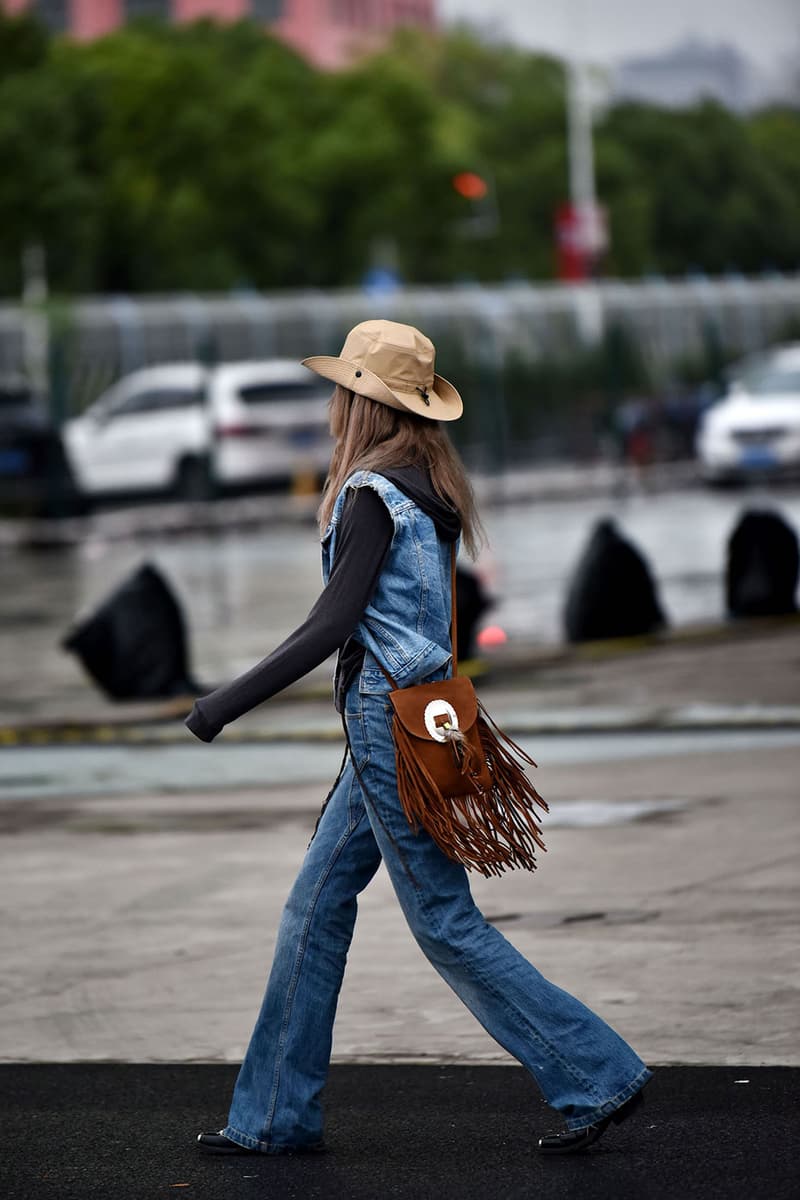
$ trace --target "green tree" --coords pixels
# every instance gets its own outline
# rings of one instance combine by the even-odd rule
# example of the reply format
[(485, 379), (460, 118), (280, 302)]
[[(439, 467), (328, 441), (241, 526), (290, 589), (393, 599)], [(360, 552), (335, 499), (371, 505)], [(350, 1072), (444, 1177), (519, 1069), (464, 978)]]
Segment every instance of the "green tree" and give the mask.
[[(21, 251), (30, 241), (43, 241), (54, 290), (133, 291), (354, 285), (380, 256), (394, 261), (408, 283), (553, 277), (554, 214), (568, 193), (564, 70), (560, 62), (513, 47), (484, 43), (469, 32), (400, 31), (385, 50), (339, 73), (320, 73), (251, 22), (170, 26), (142, 22), (87, 45), (52, 37), (31, 17), (10, 18), (0, 17), (0, 293), (19, 292)], [(618, 104), (598, 123), (595, 142), (599, 200), (608, 208), (612, 236), (606, 271), (630, 277), (648, 271), (796, 269), (800, 256), (800, 113), (788, 106), (743, 117), (710, 102), (682, 112), (640, 104)], [(455, 194), (451, 179), (464, 170), (478, 173), (489, 184), (489, 197), (476, 203)]]
[(764, 209), (757, 214), (760, 225), (760, 237), (768, 239), (764, 252), (769, 265), (796, 270), (800, 267), (800, 150), (800, 112), (797, 108), (777, 107), (767, 109), (750, 117), (747, 123), (748, 138), (751, 150), (768, 182), (765, 186)]
[(97, 179), (100, 194), (103, 255), (102, 287), (114, 290), (154, 290), (168, 288), (226, 288), (241, 282), (278, 287), (296, 282), (302, 245), (315, 216), (303, 179), (302, 154), (306, 115), (313, 99), (316, 74), (286, 47), (249, 26), (221, 29), (204, 26), (168, 32), (144, 24), (86, 46), (62, 45), (58, 65), (71, 79), (73, 102), (82, 119), (82, 155)]
[[(770, 143), (770, 126), (757, 118), (744, 119), (708, 101), (689, 110), (669, 111), (641, 104), (625, 104), (611, 110), (601, 128), (600, 139), (607, 153), (610, 146), (622, 147), (627, 158), (628, 193), (639, 191), (639, 205), (649, 224), (649, 233), (624, 265), (627, 270), (655, 269), (670, 274), (698, 268), (714, 274), (730, 269), (757, 271), (768, 265), (791, 267), (797, 264), (798, 207), (792, 203), (791, 167), (766, 153), (764, 143)], [(612, 181), (606, 180), (613, 217), (616, 197)], [(787, 126), (800, 128), (800, 115), (786, 115)]]
[(42, 28), (30, 18), (3, 18), (0, 13), (0, 162), (4, 163), (0, 176), (0, 292), (17, 294), (21, 286), (21, 259), (24, 248), (31, 243), (43, 244), (53, 274), (62, 287), (74, 289), (90, 288), (94, 281), (94, 248), (97, 229), (92, 181), (82, 171), (76, 149), (76, 126), (72, 110), (57, 77), (50, 71), (50, 45)]
[(451, 171), (472, 170), (485, 177), (492, 191), (486, 208), (489, 219), (481, 236), (470, 238), (468, 203), (459, 198), (449, 207), (453, 217), (443, 233), (450, 246), (449, 258), (450, 276), (463, 274), (486, 280), (511, 276), (550, 276), (553, 268), (553, 233), (555, 210), (567, 193), (565, 130), (565, 84), (563, 68), (556, 60), (500, 44), (485, 44), (464, 30), (433, 39), (407, 30), (394, 42), (392, 52), (407, 61), (432, 90), (439, 116), (438, 141), (447, 153)]
[(320, 224), (313, 242), (321, 284), (354, 283), (371, 263), (376, 247), (387, 243), (396, 252), (398, 269), (405, 278), (434, 280), (446, 277), (449, 269), (448, 234), (459, 207), (449, 181), (456, 161), (441, 144), (435, 95), (409, 64), (392, 56), (377, 57), (348, 72), (326, 78), (326, 113), (311, 138), (309, 184), (319, 198)]
[(49, 39), (45, 27), (34, 17), (26, 13), (12, 16), (5, 15), (0, 9), (0, 81), (11, 75), (30, 71), (43, 65), (47, 58), (49, 50)]

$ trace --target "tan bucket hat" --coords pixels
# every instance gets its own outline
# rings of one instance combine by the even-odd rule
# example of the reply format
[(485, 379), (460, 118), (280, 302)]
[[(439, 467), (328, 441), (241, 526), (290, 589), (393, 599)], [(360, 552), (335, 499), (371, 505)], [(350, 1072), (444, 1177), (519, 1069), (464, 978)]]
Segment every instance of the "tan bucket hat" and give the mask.
[(425, 418), (443, 421), (455, 420), (462, 415), (463, 402), (455, 387), (434, 372), (435, 349), (431, 340), (413, 326), (382, 319), (365, 321), (355, 326), (346, 337), (340, 356), (313, 356), (302, 360), (304, 365), (321, 376), (350, 390), (396, 409), (407, 410)]

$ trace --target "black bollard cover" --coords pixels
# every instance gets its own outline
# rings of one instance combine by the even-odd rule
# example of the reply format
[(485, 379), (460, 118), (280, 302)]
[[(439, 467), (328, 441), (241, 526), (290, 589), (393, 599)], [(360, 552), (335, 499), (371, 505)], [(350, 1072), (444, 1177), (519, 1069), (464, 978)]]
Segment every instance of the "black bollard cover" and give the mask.
[(87, 618), (76, 625), (63, 640), (63, 647), (77, 656), (88, 673), (111, 698), (118, 700), (136, 700), (162, 698), (185, 694), (195, 694), (200, 689), (189, 673), (186, 632), (181, 609), (170, 587), (156, 567), (145, 563), (130, 576)]
[(726, 604), (730, 617), (780, 615), (797, 611), (796, 596), (800, 558), (797, 534), (778, 513), (767, 510), (748, 510), (741, 517), (729, 539), (726, 572)]
[(476, 651), (475, 640), (478, 619), (492, 604), (479, 578), (474, 572), (458, 566), (456, 572), (457, 655), (460, 662), (474, 657)]
[(639, 551), (619, 533), (611, 520), (605, 519), (598, 522), (580, 559), (568, 588), (564, 617), (566, 637), (572, 643), (640, 635), (655, 632), (667, 623), (658, 598), (656, 584), (646, 561)]

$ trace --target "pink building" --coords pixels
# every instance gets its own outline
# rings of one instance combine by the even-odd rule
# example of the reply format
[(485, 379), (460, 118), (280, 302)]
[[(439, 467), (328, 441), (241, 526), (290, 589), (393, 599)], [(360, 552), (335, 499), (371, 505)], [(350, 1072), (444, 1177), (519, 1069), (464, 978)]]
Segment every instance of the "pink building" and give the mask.
[(67, 32), (82, 40), (102, 36), (133, 18), (146, 16), (181, 22), (206, 17), (227, 21), (248, 17), (260, 22), (317, 65), (330, 68), (341, 66), (359, 53), (379, 46), (393, 28), (410, 25), (433, 28), (435, 23), (435, 0), (0, 0), (0, 5), (8, 14), (28, 9), (36, 12), (48, 27), (57, 32)]

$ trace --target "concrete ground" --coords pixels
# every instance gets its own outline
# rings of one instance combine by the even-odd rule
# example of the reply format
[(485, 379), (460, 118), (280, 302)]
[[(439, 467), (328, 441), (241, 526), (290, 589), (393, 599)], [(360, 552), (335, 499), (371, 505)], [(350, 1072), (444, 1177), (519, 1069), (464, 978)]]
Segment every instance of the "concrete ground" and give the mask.
[[(134, 766), (141, 762), (158, 779), (159, 748), (132, 749), (124, 775), (97, 752), (94, 786), (60, 799), (48, 762), (61, 749), (4, 750), (0, 801), (0, 906), (10, 915), (0, 936), (5, 967), (0, 992), (0, 1058), (7, 1060), (235, 1060), (242, 1054), (259, 1001), (281, 907), (310, 834), (337, 756), (335, 745), (280, 743), (281, 731), (322, 722), (336, 732), (328, 704), (288, 697), (253, 713), (250, 731), (278, 737), (276, 746), (200, 746), (177, 724), (165, 727), (197, 765), (189, 779), (172, 769), (159, 785), (138, 783)], [(537, 783), (553, 809), (540, 871), (473, 883), (478, 904), (541, 970), (594, 1006), (652, 1062), (800, 1064), (796, 905), (800, 851), (800, 734), (728, 734), (718, 748), (688, 734), (678, 753), (659, 753), (657, 737), (637, 757), (639, 733), (623, 724), (612, 739), (596, 736), (572, 762), (567, 743), (544, 742)], [(536, 723), (561, 710), (591, 721), (614, 708), (718, 706), (729, 700), (727, 715), (773, 709), (797, 697), (800, 627), (779, 622), (701, 641), (662, 643), (623, 653), (553, 659), (527, 671), (506, 666), (481, 690), (491, 711)], [(426, 964), (405, 927), (383, 870), (364, 894), (336, 1029), (335, 1053), (340, 1059), (500, 1061), (504, 1056)], [(221, 790), (215, 779), (223, 762), (246, 754), (245, 786)], [(268, 772), (274, 755), (291, 766), (278, 778)], [(314, 756), (325, 753), (332, 766), (320, 774)]]
[[(481, 908), (544, 973), (595, 1007), (651, 1062), (800, 1064), (797, 914), (800, 734), (783, 743), (710, 753), (687, 743), (685, 753), (603, 761), (601, 736), (596, 755), (574, 764), (541, 764), (537, 782), (553, 806), (547, 853), (535, 875), (515, 873), (498, 880), (475, 879), (474, 892)], [(73, 796), (64, 804), (32, 798), (5, 806), (0, 903), (9, 916), (2, 932), (4, 970), (0, 1000), (0, 1057), (7, 1060), (56, 1061), (103, 1059), (142, 1061), (236, 1060), (242, 1054), (257, 1009), (282, 905), (324, 797), (324, 786), (274, 784), (231, 794), (213, 790), (213, 748), (197, 747), (208, 764), (210, 789), (110, 796)], [(502, 1054), (428, 966), (406, 929), (383, 870), (363, 896), (336, 1029), (335, 1055), (346, 1060), (503, 1061)]]

